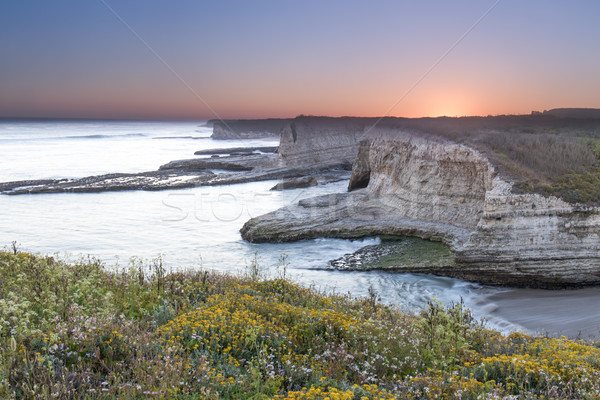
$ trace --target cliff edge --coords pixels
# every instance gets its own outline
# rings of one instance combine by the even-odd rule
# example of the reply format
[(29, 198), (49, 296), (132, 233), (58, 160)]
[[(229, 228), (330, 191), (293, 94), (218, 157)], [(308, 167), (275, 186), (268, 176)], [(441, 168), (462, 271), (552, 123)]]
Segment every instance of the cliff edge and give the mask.
[(213, 133), (211, 138), (217, 140), (240, 139), (273, 138), (277, 138), (280, 134), (282, 128), (290, 123), (290, 119), (258, 119), (256, 120), (211, 120), (213, 127)]
[(483, 154), (471, 147), (418, 131), (381, 129), (371, 132), (355, 145), (356, 151), (348, 192), (303, 200), (296, 204), (250, 220), (241, 229), (243, 238), (253, 242), (298, 240), (319, 237), (352, 238), (385, 234), (414, 236), (446, 243), (454, 251), (456, 264), (450, 267), (413, 270), (397, 267), (408, 272), (427, 272), (491, 284), (553, 288), (600, 284), (600, 208), (571, 204), (554, 197), (546, 197), (536, 194), (515, 194), (511, 192), (512, 182), (499, 176), (498, 171)]

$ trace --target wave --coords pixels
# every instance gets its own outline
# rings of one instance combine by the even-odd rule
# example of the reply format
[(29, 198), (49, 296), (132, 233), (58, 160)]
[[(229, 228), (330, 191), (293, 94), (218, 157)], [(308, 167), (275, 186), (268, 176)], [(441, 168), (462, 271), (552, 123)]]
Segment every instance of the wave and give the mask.
[(130, 133), (128, 134), (100, 134), (80, 135), (58, 136), (44, 136), (40, 135), (19, 137), (18, 135), (10, 135), (7, 137), (2, 137), (0, 134), (0, 141), (35, 141), (58, 140), (74, 140), (97, 139), (120, 138), (147, 137), (151, 135), (140, 133)]
[(103, 134), (82, 135), (68, 136), (56, 137), (52, 139), (97, 139), (110, 138), (133, 137), (145, 137), (149, 135), (141, 133), (130, 133), (128, 134), (115, 134), (117, 135)]

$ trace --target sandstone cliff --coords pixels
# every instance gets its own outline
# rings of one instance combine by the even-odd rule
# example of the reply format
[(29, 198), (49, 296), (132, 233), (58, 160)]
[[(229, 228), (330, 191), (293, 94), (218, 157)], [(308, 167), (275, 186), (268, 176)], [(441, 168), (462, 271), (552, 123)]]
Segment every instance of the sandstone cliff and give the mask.
[(235, 139), (275, 138), (279, 137), (281, 130), (284, 126), (289, 125), (289, 119), (263, 119), (259, 120), (225, 120), (211, 121), (213, 125), (213, 133), (211, 137), (218, 140)]
[(588, 207), (572, 205), (554, 197), (547, 198), (536, 194), (515, 195), (511, 193), (510, 184), (496, 178), (492, 189), (486, 193), (484, 210), (475, 230), (464, 245), (456, 249), (456, 259), (461, 262), (462, 277), (473, 280), (481, 280), (476, 277), (484, 273), (489, 275), (492, 283), (506, 284), (519, 283), (528, 286), (557, 287), (600, 284), (600, 209), (596, 207)]
[(248, 221), (240, 232), (249, 241), (287, 241), (323, 236), (348, 238), (382, 234), (410, 235), (445, 242), (455, 252), (456, 264), (451, 267), (424, 269), (409, 272), (429, 272), (486, 283), (523, 286), (559, 287), (600, 284), (600, 212), (598, 208), (578, 207), (553, 197), (548, 198), (533, 194), (521, 195), (511, 193), (511, 183), (500, 178), (495, 168), (484, 155), (470, 147), (408, 130), (379, 130), (355, 146), (358, 155), (354, 161), (349, 188), (352, 192), (304, 200), (297, 204)]
[(302, 117), (298, 117), (293, 120), (282, 129), (280, 139), (280, 144), (278, 152), (282, 161), (285, 165), (296, 166), (304, 165), (309, 166), (320, 165), (324, 167), (344, 167), (350, 169), (358, 151), (358, 144), (366, 129), (366, 125), (363, 119), (357, 118)]

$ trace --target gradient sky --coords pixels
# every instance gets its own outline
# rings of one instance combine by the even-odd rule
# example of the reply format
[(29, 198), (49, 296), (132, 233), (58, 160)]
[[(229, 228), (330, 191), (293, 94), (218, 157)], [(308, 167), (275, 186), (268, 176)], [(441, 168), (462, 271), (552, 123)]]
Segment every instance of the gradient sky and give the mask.
[(600, 107), (600, 1), (540, 1), (502, 0), (476, 25), (497, 0), (459, 1), (275, 1), (37, 0), (3, 0), (0, 4), (0, 116), (35, 117), (146, 118), (180, 118), (291, 117), (299, 115), (412, 116), (515, 114), (559, 107)]

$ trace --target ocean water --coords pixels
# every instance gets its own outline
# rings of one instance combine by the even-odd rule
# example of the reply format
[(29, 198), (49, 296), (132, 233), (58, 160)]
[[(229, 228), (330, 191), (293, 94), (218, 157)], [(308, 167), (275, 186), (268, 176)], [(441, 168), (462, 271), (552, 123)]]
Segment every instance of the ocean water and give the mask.
[[(168, 270), (202, 268), (239, 273), (256, 261), (266, 274), (274, 275), (287, 263), (287, 275), (298, 282), (325, 290), (365, 297), (371, 287), (384, 301), (416, 312), (434, 298), (447, 304), (463, 300), (476, 316), (487, 320), (488, 326), (508, 332), (516, 330), (545, 331), (568, 334), (598, 334), (600, 318), (596, 307), (590, 308), (589, 299), (600, 296), (596, 289), (569, 292), (567, 307), (549, 307), (548, 292), (487, 287), (454, 279), (426, 275), (377, 272), (346, 272), (321, 270), (329, 261), (366, 245), (378, 243), (378, 237), (359, 240), (320, 239), (280, 244), (253, 244), (242, 241), (239, 230), (247, 219), (312, 196), (345, 191), (348, 182), (343, 181), (317, 187), (279, 192), (270, 191), (276, 180), (243, 184), (152, 192), (138, 191), (49, 194), (10, 196), (0, 195), (0, 247), (8, 246), (15, 240), (23, 250), (72, 258), (90, 255), (102, 259), (109, 268), (128, 265), (133, 257), (149, 262), (160, 255)], [(200, 122), (16, 121), (0, 121), (0, 181), (49, 178), (67, 178), (115, 172), (137, 172), (156, 169), (168, 161), (193, 157), (196, 150), (216, 148), (278, 145), (274, 140), (215, 141), (209, 138), (213, 130)]]

